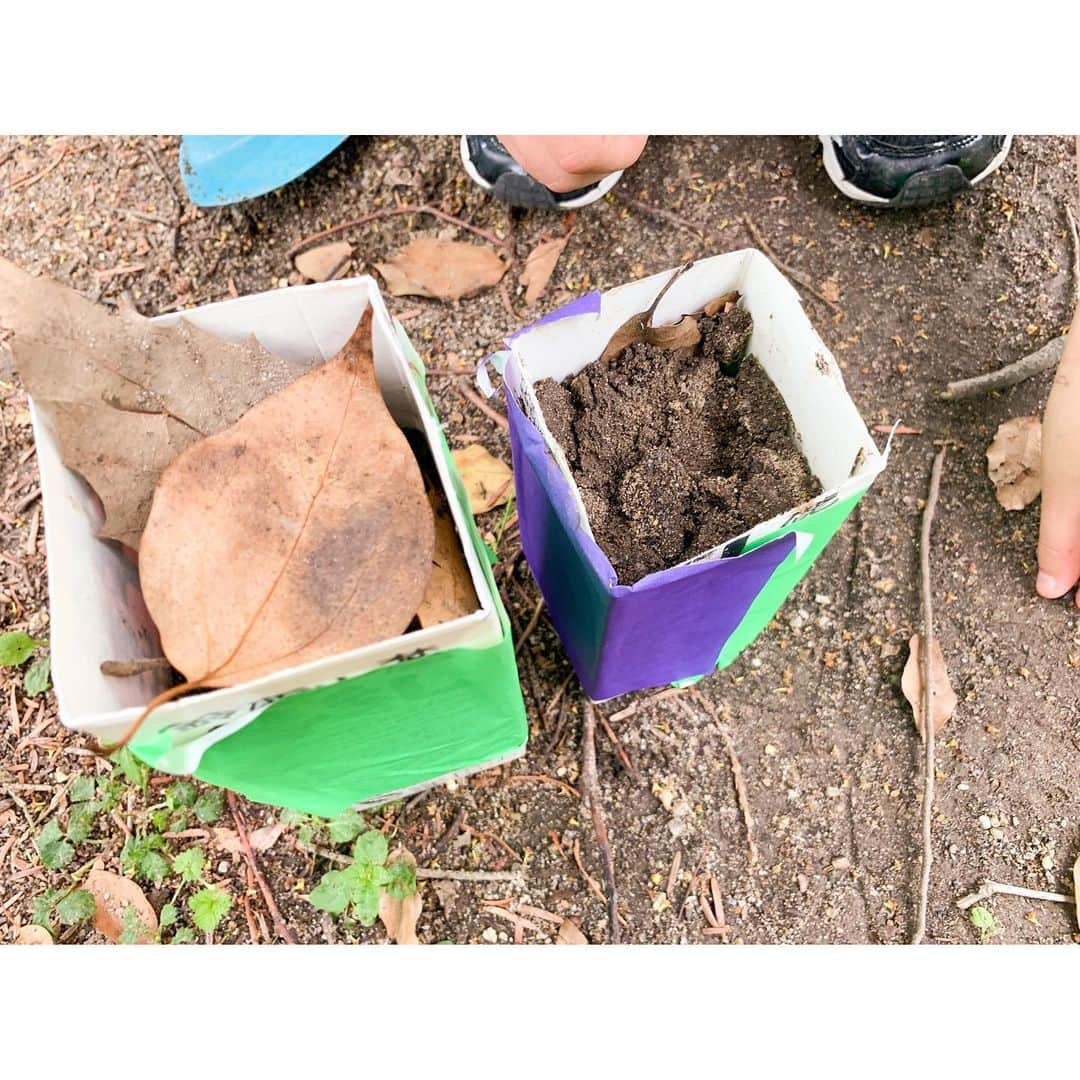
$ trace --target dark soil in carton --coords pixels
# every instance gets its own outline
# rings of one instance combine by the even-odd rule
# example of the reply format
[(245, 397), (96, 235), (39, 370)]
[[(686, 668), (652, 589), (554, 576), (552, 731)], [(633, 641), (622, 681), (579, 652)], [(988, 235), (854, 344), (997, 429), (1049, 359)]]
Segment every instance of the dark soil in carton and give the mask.
[(796, 443), (792, 421), (783, 399), (754, 356), (743, 358), (752, 328), (751, 314), (739, 306), (699, 321), (701, 342), (692, 353), (644, 344), (630, 346), (608, 364), (597, 361), (561, 384), (546, 379), (535, 387), (548, 426), (564, 450), (583, 499), (595, 538), (624, 584), (694, 557), (821, 492)]

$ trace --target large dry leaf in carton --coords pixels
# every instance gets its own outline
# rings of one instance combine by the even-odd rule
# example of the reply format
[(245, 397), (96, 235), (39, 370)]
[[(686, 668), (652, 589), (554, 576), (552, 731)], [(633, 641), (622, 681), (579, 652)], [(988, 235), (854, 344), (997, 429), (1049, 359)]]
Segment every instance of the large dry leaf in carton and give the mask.
[(1038, 414), (1013, 418), (1000, 425), (986, 454), (989, 476), (994, 485), (998, 503), (1007, 510), (1022, 510), (1041, 493), (1041, 421)]
[(257, 405), (234, 426), (189, 448), (167, 469), (157, 489), (140, 551), (139, 568), (146, 604), (159, 629), (164, 652), (175, 667), (197, 686), (228, 686), (395, 636), (407, 628), (423, 596), (431, 571), (435, 529), (418, 465), (405, 437), (388, 412), (374, 377), (370, 307), (349, 342), (334, 358)]
[(93, 896), (96, 903), (92, 926), (111, 942), (118, 943), (124, 928), (124, 912), (129, 907), (134, 910), (138, 929), (135, 938), (138, 944), (152, 943), (158, 927), (157, 915), (141, 887), (131, 879), (100, 869), (93, 869), (88, 876), (84, 886)]
[[(402, 897), (392, 896), (389, 889), (384, 887), (380, 895), (379, 916), (391, 941), (401, 945), (420, 944), (416, 931), (416, 926), (423, 904), (419, 891), (415, 890), (409, 895)], [(404, 848), (398, 848), (389, 858), (387, 863), (388, 867), (397, 862), (404, 863), (416, 870), (416, 858)]]
[(396, 256), (376, 266), (393, 296), (414, 295), (442, 299), (457, 300), (499, 283), (508, 266), (492, 249), (469, 243), (424, 236), (413, 240)]
[(696, 313), (683, 315), (676, 323), (665, 326), (654, 326), (652, 321), (656, 310), (664, 296), (679, 277), (694, 264), (692, 260), (676, 270), (662, 287), (648, 309), (633, 315), (617, 328), (599, 358), (600, 363), (607, 363), (632, 345), (646, 343), (668, 349), (692, 349), (699, 343), (700, 335)]
[(477, 442), (452, 452), (452, 457), (458, 469), (470, 501), (471, 512), (475, 515), (489, 511), (509, 500), (514, 494), (512, 469)]
[(431, 575), (426, 592), (417, 611), (417, 617), (422, 627), (430, 627), (468, 614), (478, 609), (479, 603), (449, 506), (439, 490), (431, 489), (427, 493), (435, 521), (435, 541)]
[(532, 304), (544, 294), (559, 258), (568, 241), (569, 236), (558, 239), (542, 240), (527, 256), (524, 268), (519, 278), (520, 283), (525, 287), (525, 303)]
[[(953, 714), (958, 703), (958, 698), (951, 685), (939, 641), (935, 636), (932, 646), (930, 660), (930, 679), (931, 683), (930, 712), (932, 719), (934, 736), (938, 734)], [(902, 692), (912, 708), (915, 724), (920, 735), (925, 739), (923, 716), (923, 677), (921, 659), (922, 636), (916, 633), (909, 641), (910, 654), (902, 675), (901, 684)]]
[(113, 315), (59, 282), (32, 276), (0, 258), (0, 326), (14, 331), (10, 345), (24, 386), (53, 424), (63, 461), (87, 480), (102, 502), (106, 518), (99, 534), (137, 549), (150, 509), (153, 490), (166, 466), (186, 447), (231, 425), (260, 400), (289, 384), (302, 369), (266, 351), (253, 337), (241, 344), (228, 343), (183, 320), (171, 327), (156, 325), (127, 307)]

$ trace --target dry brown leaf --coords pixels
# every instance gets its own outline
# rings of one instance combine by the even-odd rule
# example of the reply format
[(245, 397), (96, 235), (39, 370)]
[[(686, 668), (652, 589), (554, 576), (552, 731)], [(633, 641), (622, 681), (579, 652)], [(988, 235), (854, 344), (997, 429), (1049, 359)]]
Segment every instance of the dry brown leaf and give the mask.
[(119, 942), (123, 927), (124, 910), (129, 907), (134, 909), (140, 929), (135, 942), (141, 944), (152, 943), (158, 928), (158, 920), (155, 911), (140, 886), (131, 879), (100, 869), (94, 869), (89, 873), (84, 886), (95, 898), (94, 928), (115, 944)]
[[(657, 334), (675, 327), (653, 327), (652, 321), (655, 311), (666, 293), (680, 276), (694, 264), (689, 261), (673, 273), (665, 283), (648, 309), (633, 315), (617, 328), (599, 358), (599, 362), (606, 363), (618, 356), (627, 348), (633, 345), (646, 342), (660, 344), (653, 336)], [(685, 337), (687, 330), (683, 325), (687, 319), (693, 318), (696, 331), (696, 316), (683, 315), (675, 326), (683, 328), (681, 332)], [(663, 347), (684, 347), (667, 345)]]
[(588, 940), (574, 921), (569, 918), (565, 918), (562, 922), (557, 933), (556, 944), (563, 945), (585, 945), (589, 944)]
[(833, 275), (820, 282), (818, 289), (819, 293), (824, 300), (831, 303), (838, 303), (841, 297), (841, 292), (837, 278)]
[(0, 258), (0, 327), (13, 329), (12, 351), (25, 387), (54, 426), (64, 463), (84, 477), (102, 501), (106, 516), (100, 534), (137, 549), (150, 509), (153, 492), (166, 466), (188, 446), (233, 424), (259, 401), (289, 384), (305, 368), (268, 353), (253, 337), (243, 344), (228, 343), (183, 320), (174, 327), (160, 327), (123, 305), (115, 315), (55, 281), (34, 277)]
[[(280, 822), (250, 831), (248, 837), (253, 853), (262, 853), (272, 848), (284, 830), (284, 826)], [(212, 831), (214, 842), (221, 849), (232, 854), (240, 855), (244, 854), (244, 847), (236, 830), (216, 826)]]
[(479, 443), (474, 443), (462, 449), (454, 450), (452, 454), (470, 501), (470, 510), (475, 515), (488, 511), (507, 502), (514, 495), (512, 470), (503, 462), (496, 458)]
[(294, 261), (297, 271), (305, 277), (314, 282), (323, 282), (331, 278), (352, 254), (352, 246), (346, 241), (337, 241), (311, 248), (297, 255)]
[[(402, 899), (392, 898), (384, 888), (380, 897), (379, 916), (391, 940), (401, 945), (420, 944), (416, 931), (416, 924), (422, 909), (422, 899), (418, 890), (411, 895)], [(389, 857), (387, 861), (388, 865), (398, 861), (405, 862), (415, 868), (416, 864), (415, 857), (404, 848), (398, 848)]]
[(730, 290), (706, 304), (703, 310), (703, 314), (710, 317), (727, 310), (729, 306), (735, 305), (739, 300), (741, 295), (738, 290)]
[(393, 296), (414, 295), (442, 299), (457, 300), (498, 284), (508, 266), (492, 249), (469, 243), (428, 237), (419, 237), (411, 242), (396, 256), (384, 263), (377, 263), (376, 267), (385, 280), (387, 288)]
[(531, 304), (541, 297), (544, 293), (560, 256), (566, 245), (569, 237), (559, 239), (545, 240), (538, 244), (527, 257), (523, 271), (519, 279), (520, 283), (526, 287), (525, 302)]
[(693, 315), (684, 315), (677, 323), (667, 326), (649, 327), (646, 334), (646, 341), (655, 346), (667, 349), (691, 349), (698, 344), (701, 338), (697, 317)]
[(45, 927), (35, 924), (27, 924), (20, 928), (15, 939), (15, 944), (24, 945), (51, 945), (55, 943), (53, 937)]
[(230, 429), (191, 447), (166, 470), (156, 492), (138, 560), (144, 596), (171, 664), (198, 686), (226, 686), (402, 634), (420, 605), (431, 571), (435, 532), (418, 464), (406, 439), (389, 414), (375, 380), (369, 307), (353, 336), (337, 356), (255, 407)]
[(479, 605), (468, 567), (449, 507), (439, 490), (429, 489), (428, 496), (435, 522), (435, 544), (431, 577), (423, 599), (417, 611), (417, 616), (422, 627), (430, 627), (476, 611)]
[[(933, 731), (936, 736), (953, 714), (958, 703), (958, 698), (951, 685), (939, 641), (935, 636), (930, 659), (931, 695), (930, 702)], [(922, 711), (922, 701), (921, 634), (914, 634), (909, 643), (910, 654), (902, 675), (901, 684), (902, 692), (912, 708), (916, 727), (920, 735), (925, 739)]]
[(998, 428), (993, 442), (987, 451), (988, 470), (999, 504), (1007, 510), (1022, 510), (1041, 493), (1041, 421), (1038, 415), (1015, 417), (1001, 424)]

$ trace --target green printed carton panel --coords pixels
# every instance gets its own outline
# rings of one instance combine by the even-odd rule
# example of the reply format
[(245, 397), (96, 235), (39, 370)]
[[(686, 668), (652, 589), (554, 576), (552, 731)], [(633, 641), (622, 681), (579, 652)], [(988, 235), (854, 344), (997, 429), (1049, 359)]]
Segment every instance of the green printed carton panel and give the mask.
[[(372, 278), (362, 278), (269, 292), (159, 318), (166, 325), (183, 317), (224, 338), (238, 341), (254, 334), (266, 348), (302, 367), (314, 358), (329, 359), (344, 345), (369, 303), (374, 307), (373, 340), (377, 382), (398, 425), (421, 433), (428, 444), (451, 509), (479, 601), (479, 610), (460, 618), (233, 687), (192, 695), (163, 705), (149, 716), (131, 746), (146, 763), (167, 772), (193, 775), (260, 801), (329, 816), (351, 805), (376, 802), (518, 756), (524, 750), (527, 728), (508, 625), (464, 492), (424, 383), (423, 366), (404, 333), (391, 319)], [(100, 662), (161, 655), (157, 633), (142, 601), (136, 565), (117, 545), (96, 537), (102, 518), (100, 503), (78, 476), (63, 465), (46, 415), (33, 409), (42, 485), (50, 598), (53, 677), (63, 724), (106, 741), (120, 737), (167, 682), (161, 671), (124, 679), (102, 676)]]

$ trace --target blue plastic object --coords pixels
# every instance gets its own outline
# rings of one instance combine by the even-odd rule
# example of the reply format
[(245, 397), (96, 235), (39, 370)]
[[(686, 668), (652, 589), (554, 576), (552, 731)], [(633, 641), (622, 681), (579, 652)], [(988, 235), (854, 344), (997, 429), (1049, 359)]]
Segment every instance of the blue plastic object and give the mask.
[(344, 135), (222, 135), (204, 136), (188, 135), (182, 137), (180, 152), (180, 171), (183, 184), (191, 200), (199, 206), (220, 206), (239, 202), (262, 195), (284, 185), (308, 171), (340, 145), (348, 137)]

